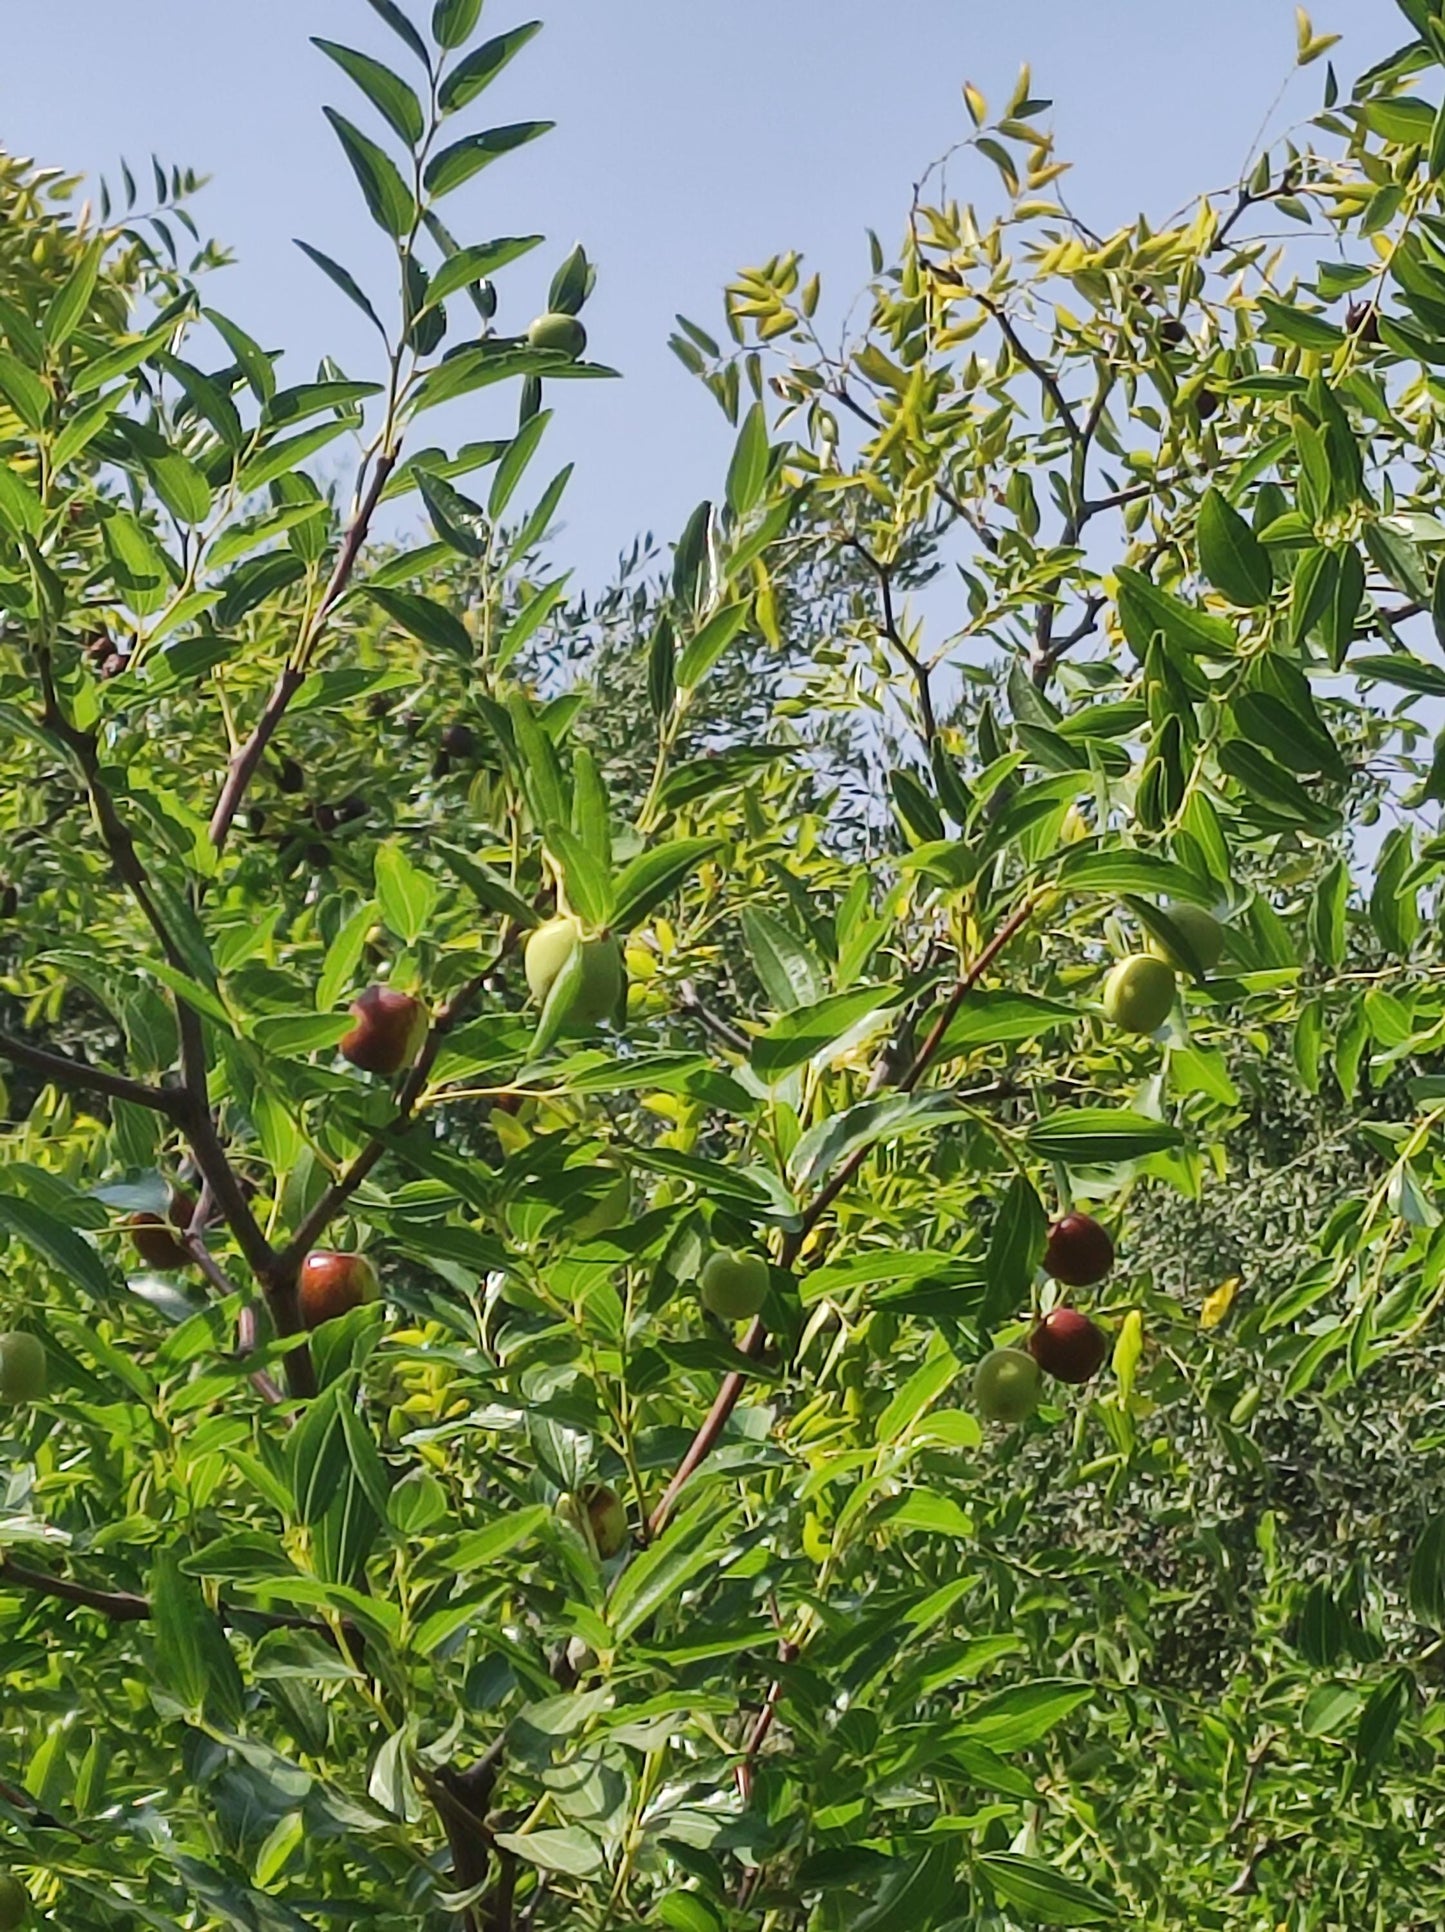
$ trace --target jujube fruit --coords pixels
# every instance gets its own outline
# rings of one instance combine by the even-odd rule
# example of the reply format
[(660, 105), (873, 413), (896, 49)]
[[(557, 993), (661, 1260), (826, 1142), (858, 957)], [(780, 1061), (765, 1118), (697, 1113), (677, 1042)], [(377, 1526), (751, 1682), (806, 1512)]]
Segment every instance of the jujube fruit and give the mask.
[(584, 325), (573, 315), (550, 311), (535, 318), (527, 330), (527, 341), (533, 349), (558, 352), (573, 360), (579, 359), (588, 344)]
[(48, 1380), (46, 1350), (40, 1338), (26, 1331), (15, 1331), (0, 1335), (0, 1402), (16, 1405), (33, 1402), (45, 1394)]
[(188, 1249), (172, 1230), (186, 1231), (197, 1206), (194, 1200), (184, 1189), (172, 1188), (170, 1195), (170, 1204), (165, 1217), (150, 1213), (136, 1213), (129, 1217), (128, 1225), (137, 1254), (144, 1265), (157, 1272), (173, 1272), (192, 1265), (192, 1257)]
[[(1207, 974), (1217, 965), (1225, 946), (1225, 931), (1219, 920), (1203, 908), (1187, 902), (1166, 904), (1161, 910), (1191, 947), (1200, 970)], [(1193, 965), (1158, 936), (1150, 935), (1147, 944), (1148, 953), (1181, 971), (1194, 971)]]
[(558, 1499), (555, 1512), (585, 1537), (589, 1532), (600, 1559), (611, 1560), (627, 1545), (630, 1535), (625, 1506), (612, 1488), (604, 1484), (593, 1484), (576, 1493), (567, 1493)]
[(29, 1912), (30, 1900), (28, 1892), (22, 1883), (11, 1874), (0, 1874), (0, 1932), (15, 1932), (24, 1924)]
[(704, 1265), (699, 1278), (700, 1298), (705, 1309), (725, 1320), (749, 1319), (757, 1314), (765, 1301), (769, 1284), (769, 1270), (766, 1261), (758, 1254), (722, 1249), (712, 1254)]
[(1145, 952), (1128, 956), (1117, 963), (1106, 980), (1103, 993), (1103, 1005), (1106, 1016), (1123, 1030), (1143, 1034), (1153, 1033), (1167, 1018), (1174, 1001), (1176, 982), (1175, 970), (1165, 961)]
[(1089, 1318), (1071, 1307), (1057, 1307), (1037, 1322), (1028, 1339), (1029, 1350), (1041, 1370), (1057, 1380), (1076, 1385), (1087, 1382), (1098, 1372), (1108, 1351), (1108, 1339), (1101, 1328)]
[(1055, 1220), (1049, 1227), (1042, 1266), (1050, 1277), (1072, 1287), (1092, 1286), (1103, 1280), (1113, 1266), (1115, 1255), (1112, 1239), (1100, 1223), (1087, 1214), (1071, 1211)]
[(624, 990), (625, 977), (620, 948), (611, 936), (586, 937), (579, 921), (571, 915), (561, 915), (535, 929), (526, 941), (525, 972), (530, 992), (543, 1002), (576, 948), (581, 947), (581, 971), (566, 1016), (576, 1026), (590, 1026), (610, 1016), (617, 1009)]
[(350, 1012), (357, 1024), (340, 1040), (340, 1053), (353, 1065), (372, 1074), (391, 1077), (410, 1066), (420, 1052), (429, 1030), (429, 1014), (422, 1002), (410, 994), (375, 983), (364, 990), (351, 1005)]
[(319, 1249), (308, 1254), (302, 1263), (298, 1279), (298, 1305), (303, 1324), (309, 1331), (364, 1304), (376, 1301), (380, 1295), (380, 1281), (375, 1267), (367, 1257), (359, 1254)]
[(442, 751), (452, 757), (465, 758), (472, 756), (476, 745), (475, 735), (470, 726), (463, 722), (453, 722), (442, 730), (439, 741)]
[(1026, 1419), (1037, 1407), (1041, 1390), (1041, 1372), (1038, 1362), (1022, 1349), (996, 1348), (981, 1360), (974, 1373), (973, 1392), (976, 1407), (985, 1420), (1014, 1425)]

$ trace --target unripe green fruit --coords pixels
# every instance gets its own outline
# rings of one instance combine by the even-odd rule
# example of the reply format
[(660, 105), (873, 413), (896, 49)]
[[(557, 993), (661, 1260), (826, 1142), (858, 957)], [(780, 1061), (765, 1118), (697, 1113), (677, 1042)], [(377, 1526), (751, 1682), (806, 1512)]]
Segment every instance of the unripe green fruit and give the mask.
[(986, 1355), (976, 1369), (973, 1381), (974, 1400), (980, 1414), (989, 1421), (1007, 1424), (1017, 1424), (1032, 1414), (1039, 1401), (1042, 1379), (1039, 1365), (1030, 1354), (1015, 1348), (998, 1348)]
[(769, 1284), (769, 1270), (766, 1261), (757, 1254), (720, 1249), (710, 1256), (702, 1269), (699, 1281), (702, 1304), (711, 1313), (725, 1320), (749, 1319), (758, 1313), (765, 1300)]
[(24, 1924), (29, 1912), (30, 1901), (28, 1892), (21, 1882), (8, 1873), (0, 1876), (0, 1932), (15, 1932)]
[(525, 943), (525, 973), (530, 992), (544, 1002), (575, 948), (582, 948), (582, 973), (566, 1016), (570, 1024), (582, 1027), (594, 1025), (615, 1012), (622, 996), (625, 978), (620, 949), (611, 936), (586, 938), (579, 921), (570, 915), (562, 915), (534, 930)]
[[(1216, 966), (1224, 950), (1225, 932), (1219, 921), (1205, 909), (1188, 903), (1170, 903), (1163, 908), (1164, 913), (1192, 948), (1200, 970), (1207, 974)], [(1161, 938), (1151, 935), (1147, 943), (1147, 950), (1152, 956), (1164, 960), (1179, 971), (1194, 971), (1190, 962), (1171, 950)]]
[(1134, 954), (1120, 961), (1109, 974), (1103, 992), (1103, 1006), (1107, 1017), (1125, 1031), (1150, 1035), (1163, 1024), (1173, 1005), (1176, 987), (1175, 971), (1167, 962), (1147, 954)]
[(574, 315), (550, 311), (537, 317), (530, 325), (527, 332), (527, 341), (533, 349), (560, 352), (572, 360), (579, 359), (587, 347), (587, 338), (584, 326)]
[(44, 1346), (39, 1338), (29, 1332), (18, 1331), (0, 1335), (0, 1401), (16, 1405), (32, 1402), (45, 1395), (47, 1384), (47, 1358)]

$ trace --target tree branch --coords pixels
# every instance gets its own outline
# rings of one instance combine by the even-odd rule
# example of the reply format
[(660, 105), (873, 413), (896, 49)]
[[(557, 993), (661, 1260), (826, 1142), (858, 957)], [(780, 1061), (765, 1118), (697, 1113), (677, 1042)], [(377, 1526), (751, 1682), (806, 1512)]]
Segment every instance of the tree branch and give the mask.
[(383, 491), (399, 457), (399, 448), (387, 448), (379, 455), (367, 491), (348, 530), (327, 584), (298, 644), (294, 657), (283, 669), (249, 738), (233, 757), (208, 829), (211, 842), (218, 851), (222, 849), (255, 771), (288, 706), (307, 674), (309, 655), (327, 619), (348, 586)]
[(693, 982), (689, 980), (681, 982), (678, 1003), (682, 1010), (693, 1015), (706, 1032), (731, 1051), (745, 1057), (751, 1053), (752, 1043), (748, 1037), (715, 1012), (700, 997)]
[[(898, 1083), (900, 1092), (912, 1093), (931, 1066), (964, 999), (1030, 918), (1036, 902), (1032, 894), (1026, 897), (957, 980), (924, 1041)], [(732, 1371), (724, 1378), (713, 1403), (649, 1519), (649, 1534), (654, 1539), (663, 1531), (686, 1482), (716, 1446), (749, 1380), (743, 1371)], [(784, 1238), (779, 1265), (790, 1268), (810, 1234), (869, 1157), (870, 1148), (863, 1147), (850, 1154), (804, 1211), (799, 1228)], [(753, 1320), (739, 1348), (744, 1355), (755, 1359), (761, 1354), (768, 1333), (762, 1320)]]
[(32, 1046), (20, 1037), (0, 1030), (0, 1056), (41, 1075), (57, 1086), (79, 1092), (90, 1092), (172, 1116), (176, 1113), (179, 1096), (175, 1089), (149, 1085), (93, 1066), (65, 1055)]
[[(153, 1614), (149, 1598), (133, 1592), (106, 1590), (17, 1563), (7, 1554), (0, 1553), (0, 1584), (7, 1584), (40, 1596), (93, 1610), (114, 1623), (146, 1622)], [(227, 1625), (244, 1618), (270, 1629), (290, 1629), (308, 1631), (335, 1642), (332, 1628), (324, 1622), (295, 1613), (270, 1611), (221, 1603), (217, 1613)], [(360, 1631), (344, 1619), (342, 1628), (350, 1645), (357, 1646), (363, 1642)]]
[(1046, 364), (1028, 349), (1004, 308), (986, 295), (976, 294), (978, 302), (996, 321), (1015, 355), (1035, 376), (1052, 403), (1071, 441), (1077, 446), (1084, 444), (1084, 433), (1073, 408), (1066, 398), (1056, 377)]
[(937, 726), (928, 669), (903, 639), (896, 618), (892, 596), (892, 571), (856, 537), (849, 536), (845, 540), (870, 567), (878, 579), (883, 618), (878, 626), (879, 631), (891, 644), (905, 664), (913, 678), (918, 702), (922, 737), (926, 748), (931, 751), (937, 734)]

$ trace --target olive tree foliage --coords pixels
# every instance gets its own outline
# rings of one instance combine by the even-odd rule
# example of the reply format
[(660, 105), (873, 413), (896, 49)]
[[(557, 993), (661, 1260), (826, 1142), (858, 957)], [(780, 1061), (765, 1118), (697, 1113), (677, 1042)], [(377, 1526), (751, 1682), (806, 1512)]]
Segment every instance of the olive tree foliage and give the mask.
[[(969, 88), (973, 132), (948, 169), (1002, 184), (993, 216), (925, 182), (892, 265), (879, 245), (862, 333), (823, 348), (824, 297), (791, 256), (741, 276), (728, 295), (734, 350), (690, 324), (679, 341), (738, 423), (734, 458), (653, 583), (582, 610), (545, 538), (566, 483), (541, 461), (554, 381), (607, 373), (504, 310), (505, 267), (533, 238), (461, 242), (464, 183), (545, 125), (475, 129), (474, 104), (533, 29), (480, 33), (478, 0), (440, 0), (425, 22), (377, 0), (376, 52), (321, 44), (365, 99), (330, 120), (399, 267), (390, 302), (312, 245), (328, 278), (377, 321), (377, 369), (283, 384), (276, 356), (211, 306), (175, 247), (187, 182), (163, 177), (155, 213), (81, 214), (18, 164), (0, 176), (0, 729), (5, 771), (3, 1327), (43, 1341), (49, 1385), (3, 1410), (0, 1644), (7, 1716), (0, 1859), (39, 1920), (102, 1927), (826, 1928), (1427, 1926), (1441, 1918), (1434, 1700), (1445, 1598), (1434, 1342), (1442, 1283), (1438, 768), (1428, 705), (1442, 694), (1435, 368), (1445, 359), (1445, 26), (1425, 0), (1403, 0), (1407, 45), (1346, 95), (1302, 21), (1300, 61), (1328, 78), (1322, 115), (1175, 222), (1095, 235), (1072, 209), (1028, 82), (998, 120)], [(974, 1412), (972, 1367), (1061, 1295), (1039, 1270), (1049, 1217), (1071, 1202), (1109, 1222), (1121, 1261), (1078, 1300), (1111, 1337), (1105, 1371), (1007, 1428)], [(1415, 1474), (1403, 1527), (1342, 1506), (1338, 1548), (1290, 1500), (1345, 1417)], [(627, 1009), (582, 1029), (567, 967), (539, 1004), (523, 975), (527, 934), (559, 908), (626, 945)], [(350, 1001), (374, 980), (424, 1000), (432, 1023), (415, 1065), (388, 1081), (341, 1057)], [(1152, 938), (1183, 959), (1176, 1001), (1153, 1034), (1121, 1032), (1100, 1001), (1111, 962)], [(383, 1298), (308, 1329), (297, 1276), (314, 1248), (366, 1254)], [(1244, 1228), (1278, 1247), (1269, 1123), (1292, 1113), (1316, 1193), (1290, 1193), (1295, 1267), (1254, 1266)], [(721, 1246), (767, 1257), (762, 1314), (734, 1326), (701, 1308), (698, 1275)], [(455, 449), (428, 440), (430, 408), (492, 388), (496, 436)], [(1228, 948), (1207, 973), (1172, 905), (1221, 913)], [(171, 1210), (176, 1268), (145, 1266), (129, 1217)], [(401, 498), (430, 526), (415, 548), (372, 541), (380, 506)], [(575, 317), (593, 274), (580, 250), (558, 267), (548, 307)], [(1225, 1277), (1201, 1231), (1225, 1213), (1241, 1236)]]

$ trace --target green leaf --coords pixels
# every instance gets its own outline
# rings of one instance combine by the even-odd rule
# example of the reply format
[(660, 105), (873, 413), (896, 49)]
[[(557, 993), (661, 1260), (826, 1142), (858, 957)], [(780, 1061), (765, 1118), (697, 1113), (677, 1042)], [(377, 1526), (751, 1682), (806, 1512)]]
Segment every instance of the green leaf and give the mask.
[(332, 41), (313, 36), (312, 43), (348, 74), (406, 144), (414, 148), (421, 140), (425, 131), (425, 118), (421, 104), (414, 90), (382, 63), (363, 53)]
[(754, 1040), (750, 1057), (752, 1066), (759, 1078), (772, 1085), (793, 1069), (822, 1053), (861, 1021), (887, 1004), (892, 997), (891, 989), (881, 986), (863, 986), (832, 995), (784, 1015)]
[(957, 1734), (974, 1740), (1000, 1752), (1011, 1752), (1029, 1748), (1038, 1743), (1096, 1694), (1089, 1685), (1062, 1679), (1047, 1679), (1016, 1685), (966, 1707), (957, 1727)]
[(1047, 1228), (1047, 1215), (1036, 1190), (1025, 1176), (1017, 1173), (1010, 1181), (996, 1212), (984, 1266), (988, 1289), (979, 1317), (986, 1328), (1003, 1319), (1027, 1300), (1034, 1273), (1042, 1258)]
[(444, 79), (439, 90), (438, 101), (443, 114), (448, 114), (466, 106), (479, 95), (541, 28), (541, 21), (532, 20), (486, 42), (464, 58)]
[(821, 1120), (798, 1141), (788, 1161), (788, 1175), (794, 1186), (801, 1190), (820, 1184), (840, 1162), (861, 1148), (894, 1142), (959, 1121), (959, 1107), (951, 1095), (943, 1093), (891, 1094), (861, 1101)]
[(745, 939), (756, 974), (772, 1004), (783, 1013), (818, 1003), (826, 988), (826, 976), (813, 950), (783, 922), (762, 909), (748, 904), (742, 909), (741, 922)]
[(96, 237), (84, 250), (71, 273), (54, 297), (47, 311), (43, 325), (46, 347), (53, 353), (68, 339), (82, 320), (94, 290), (99, 270), (109, 239), (102, 235)]
[(30, 1200), (8, 1191), (0, 1191), (0, 1227), (41, 1255), (65, 1277), (94, 1301), (107, 1301), (114, 1297), (116, 1285), (103, 1259), (82, 1234)]
[(1236, 605), (1245, 608), (1263, 608), (1273, 599), (1273, 579), (1268, 554), (1244, 518), (1230, 506), (1218, 490), (1210, 487), (1201, 500), (1198, 514), (1197, 537), (1201, 567), (1212, 585)]
[(972, 990), (949, 1026), (938, 1050), (938, 1057), (946, 1059), (978, 1048), (1021, 1042), (1076, 1024), (1080, 1016), (1077, 1007), (1029, 994), (990, 989)]
[(332, 258), (310, 244), (297, 238), (294, 243), (363, 312), (385, 338), (385, 328), (366, 294), (350, 272)]
[(1408, 1596), (1411, 1613), (1419, 1623), (1436, 1630), (1445, 1630), (1445, 1515), (1437, 1514), (1429, 1519), (1420, 1534), (1411, 1563), (1408, 1586)]
[(430, 194), (440, 197), (449, 193), (496, 160), (552, 130), (556, 123), (548, 121), (533, 121), (504, 126), (465, 137), (438, 152), (429, 163), (425, 173), (424, 184)]
[(385, 923), (397, 936), (412, 944), (426, 931), (435, 902), (437, 889), (433, 880), (414, 866), (400, 843), (392, 839), (378, 848), (375, 860), (375, 884), (377, 903)]
[(14, 468), (6, 462), (0, 462), (0, 521), (15, 536), (38, 534), (44, 522), (44, 512), (39, 496), (30, 484), (18, 475)]
[(263, 403), (275, 392), (275, 376), (271, 360), (245, 331), (220, 312), (207, 308), (201, 313), (217, 330), (235, 358), (256, 398)]
[(511, 440), (498, 466), (488, 498), (488, 514), (495, 521), (502, 516), (552, 419), (552, 411), (541, 410), (531, 417)]
[(691, 690), (702, 681), (746, 623), (750, 604), (745, 600), (717, 611), (684, 647), (676, 666), (676, 682), (683, 691)]
[(407, 46), (430, 73), (430, 59), (426, 46), (418, 32), (394, 0), (369, 0), (369, 4), (378, 15)]
[(354, 427), (352, 420), (342, 419), (317, 424), (293, 437), (268, 445), (244, 465), (238, 475), (238, 488), (247, 493), (257, 490), (296, 469), (311, 456)]
[(175, 1551), (158, 1551), (151, 1564), (148, 1590), (154, 1639), (165, 1666), (165, 1683), (197, 1720), (206, 1712), (225, 1723), (240, 1724), (244, 1708), (244, 1692), (239, 1670), (226, 1640), (198, 1584), (182, 1572)]
[(737, 1507), (720, 1507), (718, 1495), (710, 1489), (672, 1521), (661, 1538), (634, 1557), (617, 1582), (608, 1605), (608, 1617), (619, 1642), (626, 1641), (705, 1569), (722, 1574), (719, 1558), (735, 1527)]
[(759, 401), (753, 404), (745, 416), (730, 463), (726, 486), (727, 501), (736, 516), (743, 517), (757, 505), (765, 486), (770, 455), (767, 415), (763, 403)]
[(44, 427), (51, 396), (43, 381), (15, 356), (7, 351), (0, 351), (0, 392), (28, 427), (38, 431)]
[(323, 1388), (307, 1407), (291, 1435), (288, 1447), (290, 1479), (298, 1524), (314, 1525), (326, 1512), (344, 1480), (350, 1461), (341, 1413), (342, 1405), (351, 1401), (351, 1391), (346, 1381), (336, 1381)]
[(1320, 314), (1281, 302), (1267, 295), (1258, 296), (1258, 306), (1263, 319), (1262, 333), (1267, 340), (1300, 346), (1307, 349), (1328, 353), (1342, 346), (1345, 339), (1343, 331)]
[(1040, 1159), (1059, 1162), (1067, 1166), (1111, 1165), (1141, 1158), (1182, 1145), (1184, 1136), (1177, 1127), (1130, 1110), (1089, 1107), (1046, 1115), (1025, 1132), (1030, 1150)]
[(462, 621), (442, 604), (417, 592), (379, 589), (372, 583), (363, 586), (366, 595), (403, 629), (420, 641), (442, 651), (464, 663), (472, 662), (475, 646)]
[(444, 1558), (448, 1572), (463, 1576), (478, 1570), (490, 1570), (500, 1559), (522, 1544), (536, 1537), (551, 1519), (552, 1513), (544, 1504), (525, 1507), (464, 1535), (456, 1542), (445, 1547)]
[(719, 839), (695, 838), (676, 840), (639, 854), (625, 867), (615, 883), (614, 925), (622, 932), (635, 927), (664, 902), (701, 863), (720, 848)]
[(534, 236), (506, 237), (460, 249), (443, 263), (432, 277), (428, 297), (428, 305), (437, 303), (454, 293), (487, 278), (539, 245), (544, 237)]
[(436, 0), (432, 16), (432, 35), (438, 46), (448, 50), (464, 44), (474, 30), (480, 17), (482, 0)]
[(416, 218), (416, 204), (399, 171), (386, 153), (336, 110), (325, 106), (323, 113), (335, 131), (362, 190), (368, 209), (378, 226), (395, 238), (400, 239), (409, 233)]
[[(595, 1872), (606, 1862), (602, 1846), (577, 1825), (561, 1828), (545, 1828), (528, 1833), (512, 1832), (493, 1833), (493, 1842), (525, 1863), (547, 1871), (580, 1878)], [(443, 4), (457, 5), (458, 0), (443, 0)]]
[(1233, 658), (1238, 644), (1232, 623), (1201, 611), (1153, 584), (1145, 575), (1122, 565), (1115, 572), (1119, 618), (1127, 640), (1142, 662), (1156, 633), (1163, 636), (1166, 644), (1191, 654), (1219, 658)]
[(588, 926), (603, 928), (609, 926), (612, 910), (612, 889), (608, 866), (589, 851), (586, 845), (563, 826), (554, 824), (547, 828), (546, 844), (562, 873), (568, 903)]
[(1002, 1902), (1030, 1918), (1051, 1927), (1079, 1927), (1118, 1923), (1118, 1909), (1102, 1895), (1035, 1858), (1012, 1852), (987, 1852), (979, 1855), (977, 1864)]

